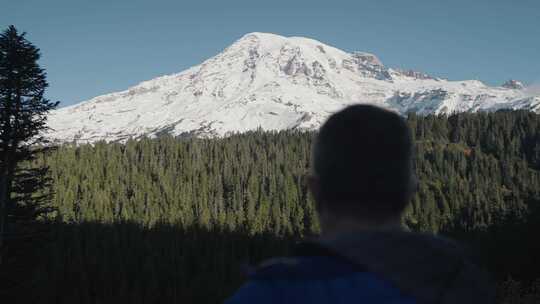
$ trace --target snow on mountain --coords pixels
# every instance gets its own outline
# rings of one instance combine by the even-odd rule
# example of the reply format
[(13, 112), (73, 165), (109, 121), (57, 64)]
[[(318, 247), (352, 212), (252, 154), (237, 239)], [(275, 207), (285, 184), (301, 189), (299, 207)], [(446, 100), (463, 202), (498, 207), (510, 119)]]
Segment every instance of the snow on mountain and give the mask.
[(507, 81), (501, 86), (503, 87), (511, 89), (520, 89), (518, 90), (524, 89), (524, 85), (519, 81), (512, 79)]
[(404, 113), (411, 111), (422, 113), (447, 113), (466, 111), (495, 110), (504, 108), (525, 109), (540, 112), (540, 96), (527, 95), (513, 82), (501, 87), (489, 87), (477, 80), (461, 81), (449, 81), (413, 71), (386, 68), (375, 55), (361, 52), (348, 53), (315, 40), (298, 37), (286, 37), (264, 33), (251, 33), (244, 36), (219, 54), (181, 73), (156, 78), (139, 84), (124, 91), (100, 96), (73, 106), (65, 107), (52, 112), (49, 117), (49, 126), (54, 130), (47, 134), (53, 140), (61, 142), (72, 141), (80, 143), (93, 142), (99, 140), (118, 141), (145, 136), (153, 137), (165, 133), (180, 136), (214, 137), (261, 128), (265, 130), (298, 129), (315, 129), (332, 113), (348, 105), (356, 103), (372, 103)]

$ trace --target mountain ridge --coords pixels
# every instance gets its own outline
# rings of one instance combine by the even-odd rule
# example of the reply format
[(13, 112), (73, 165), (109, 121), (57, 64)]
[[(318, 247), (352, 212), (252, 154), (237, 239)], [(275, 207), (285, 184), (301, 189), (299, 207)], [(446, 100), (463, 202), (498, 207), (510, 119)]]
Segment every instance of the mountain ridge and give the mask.
[(519, 82), (512, 80), (499, 87), (490, 87), (477, 80), (450, 81), (415, 71), (388, 68), (373, 54), (362, 52), (346, 52), (313, 39), (301, 37), (285, 37), (273, 34), (254, 32), (245, 35), (216, 55), (195, 66), (178, 73), (162, 76), (142, 82), (123, 91), (102, 95), (75, 105), (58, 109), (50, 114), (48, 123), (52, 130), (46, 134), (52, 141), (86, 143), (100, 140), (118, 141), (145, 136), (153, 137), (165, 133), (177, 136), (220, 137), (235, 132), (243, 132), (260, 128), (267, 130), (298, 129), (312, 130), (318, 128), (328, 115), (347, 105), (357, 103), (372, 103), (403, 113), (414, 111), (421, 114), (508, 109), (527, 109), (538, 113), (540, 109), (540, 96), (527, 95)]

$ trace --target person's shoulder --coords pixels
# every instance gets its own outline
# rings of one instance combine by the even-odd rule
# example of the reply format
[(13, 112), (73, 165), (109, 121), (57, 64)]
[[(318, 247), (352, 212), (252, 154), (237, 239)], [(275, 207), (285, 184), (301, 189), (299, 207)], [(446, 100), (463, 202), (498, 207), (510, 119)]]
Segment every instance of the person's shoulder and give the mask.
[(453, 240), (433, 234), (391, 230), (387, 231), (368, 231), (360, 234), (346, 235), (325, 245), (354, 261), (367, 267), (369, 271), (377, 274), (389, 281), (406, 294), (410, 295), (422, 302), (441, 302), (441, 297), (453, 300), (447, 303), (461, 302), (466, 303), (490, 303), (494, 289), (487, 273), (477, 266), (466, 249)]
[(279, 293), (274, 292), (274, 287), (264, 282), (253, 280), (246, 283), (239, 289), (228, 299), (223, 303), (228, 304), (258, 303), (262, 304), (269, 303), (277, 303), (281, 300), (277, 298)]
[(294, 257), (280, 257), (267, 260), (252, 268), (248, 269), (247, 278), (247, 282), (230, 298), (224, 303), (228, 304), (257, 303), (278, 303), (282, 301), (281, 297), (288, 292), (291, 287), (290, 280), (297, 280), (303, 278), (307, 278), (305, 271), (305, 264), (303, 259)]
[(341, 261), (332, 257), (324, 256), (295, 256), (293, 257), (281, 257), (268, 260), (262, 263), (252, 271), (250, 278), (253, 280), (326, 280), (338, 277), (348, 276), (361, 271), (345, 261)]
[(275, 303), (285, 301), (291, 301), (297, 303), (336, 303), (345, 300), (361, 300), (365, 303), (374, 303), (382, 299), (399, 300), (399, 303), (414, 303), (413, 299), (404, 296), (390, 283), (373, 273), (365, 271), (345, 260), (330, 256), (296, 256), (290, 257), (276, 258), (263, 262), (249, 275), (249, 279), (227, 303)]

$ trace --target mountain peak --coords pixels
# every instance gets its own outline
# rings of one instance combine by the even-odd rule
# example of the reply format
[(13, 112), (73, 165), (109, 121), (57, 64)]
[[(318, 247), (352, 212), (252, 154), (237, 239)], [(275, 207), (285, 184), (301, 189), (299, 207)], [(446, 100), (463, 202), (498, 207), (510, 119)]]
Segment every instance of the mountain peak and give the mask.
[(304, 129), (310, 130), (318, 128), (330, 114), (348, 105), (356, 103), (372, 103), (404, 113), (411, 111), (419, 113), (447, 113), (505, 108), (521, 108), (539, 111), (536, 98), (528, 98), (519, 90), (503, 90), (478, 84), (473, 81), (450, 81), (432, 78), (420, 73), (399, 71), (385, 67), (374, 54), (362, 52), (349, 53), (313, 39), (298, 37), (286, 37), (269, 33), (253, 32), (243, 36), (222, 52), (198, 65), (177, 74), (155, 78), (141, 83), (124, 91), (97, 97), (82, 103), (54, 111), (49, 117), (48, 124), (53, 130), (46, 135), (51, 139), (59, 141), (94, 142), (98, 140), (118, 141), (145, 136), (153, 137), (165, 133), (178, 136), (214, 137), (261, 128), (265, 130)]
[(245, 38), (249, 38), (254, 37), (261, 39), (282, 39), (286, 37), (277, 34), (264, 32), (251, 32), (243, 35), (240, 39), (241, 40)]
[(246, 41), (250, 42), (257, 41), (264, 41), (270, 43), (280, 43), (287, 39), (286, 37), (271, 33), (257, 32), (252, 32), (244, 35), (233, 44), (241, 43)]
[(511, 79), (507, 81), (501, 86), (510, 89), (515, 89), (520, 90), (524, 88), (524, 85), (519, 81), (512, 79)]

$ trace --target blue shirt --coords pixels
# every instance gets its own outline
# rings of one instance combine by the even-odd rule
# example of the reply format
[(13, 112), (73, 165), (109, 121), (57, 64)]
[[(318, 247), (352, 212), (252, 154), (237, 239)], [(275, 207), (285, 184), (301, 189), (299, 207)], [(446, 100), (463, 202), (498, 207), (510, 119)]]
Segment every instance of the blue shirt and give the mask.
[(404, 294), (389, 282), (375, 274), (367, 271), (361, 266), (338, 256), (324, 253), (320, 255), (306, 256), (297, 256), (289, 258), (281, 258), (269, 261), (257, 269), (250, 277), (249, 281), (245, 284), (231, 297), (224, 303), (232, 304), (256, 303), (260, 304), (271, 303), (309, 303), (314, 304), (333, 303), (337, 304), (344, 303), (404, 303), (411, 304), (416, 303), (415, 299)]

